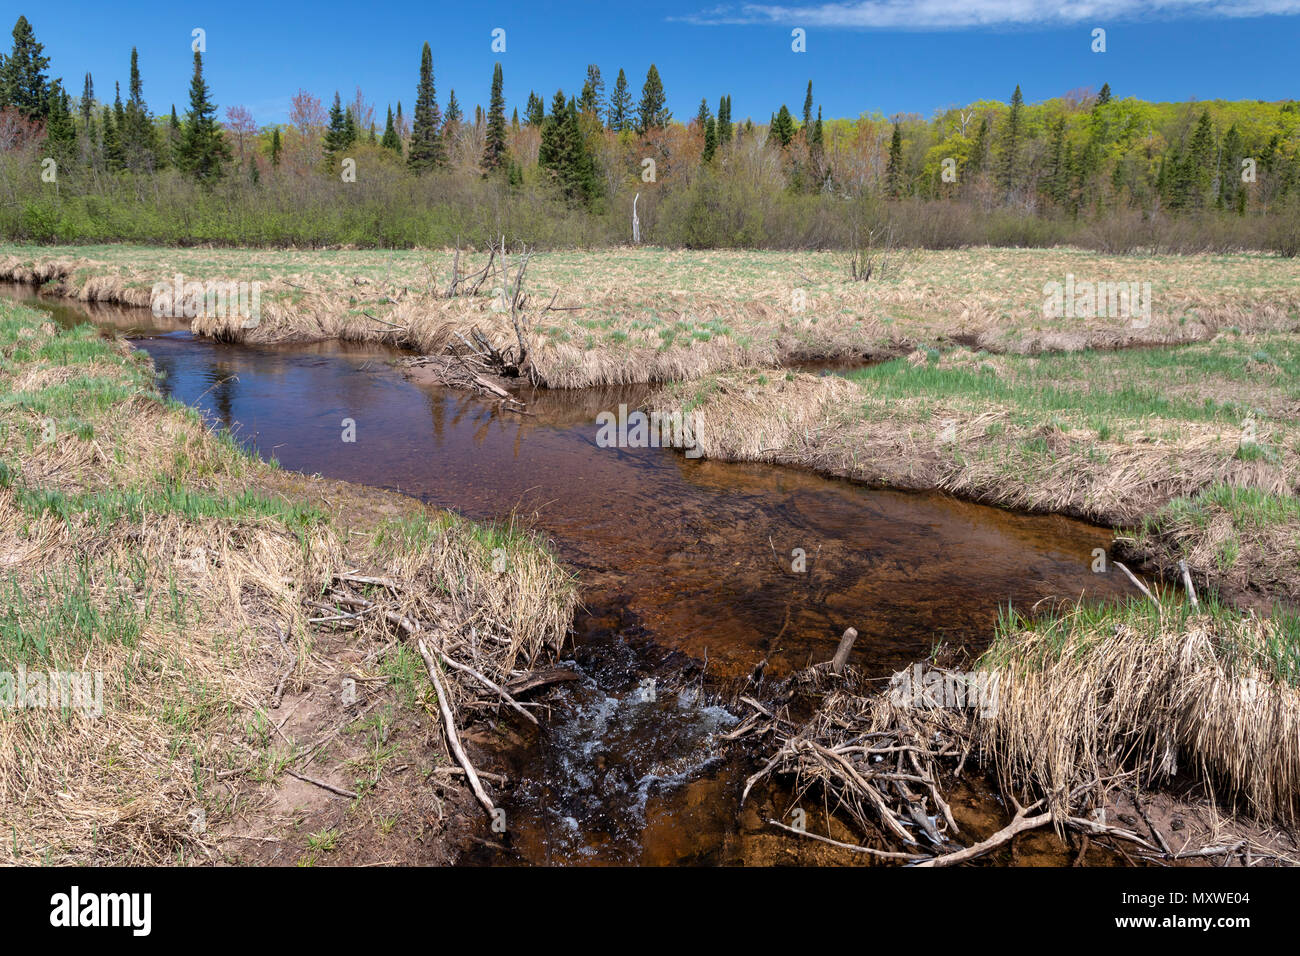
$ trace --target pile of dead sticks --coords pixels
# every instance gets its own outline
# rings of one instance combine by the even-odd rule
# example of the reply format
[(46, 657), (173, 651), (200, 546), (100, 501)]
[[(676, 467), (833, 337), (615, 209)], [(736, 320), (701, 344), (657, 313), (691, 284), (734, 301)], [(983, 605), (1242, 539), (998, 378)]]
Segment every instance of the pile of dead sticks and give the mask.
[[(797, 724), (788, 717), (788, 708), (774, 709), (748, 697), (740, 698), (753, 712), (728, 738), (762, 742), (772, 756), (746, 781), (741, 800), (742, 806), (757, 784), (773, 776), (792, 784), (795, 805), (812, 792), (832, 814), (846, 819), (864, 838), (862, 843), (848, 843), (770, 818), (767, 823), (787, 832), (881, 860), (926, 867), (952, 866), (982, 857), (1003, 847), (1023, 832), (1046, 827), (1135, 846), (1150, 859), (1173, 859), (1166, 842), (1153, 830), (1155, 842), (1127, 829), (1107, 824), (1098, 809), (1119, 777), (1091, 781), (1076, 788), (1064, 803), (1071, 810), (1055, 814), (1042, 799), (1024, 806), (1009, 796), (1015, 814), (1008, 824), (985, 840), (968, 843), (940, 789), (945, 776), (959, 777), (975, 750), (972, 716), (955, 709), (907, 707), (892, 701), (887, 693), (866, 696), (835, 689), (823, 699), (809, 720)], [(824, 683), (829, 667), (820, 664), (814, 681), (800, 673), (790, 682), (804, 685)]]
[(321, 601), (306, 602), (316, 613), (309, 623), (334, 627), (377, 629), (381, 638), (391, 635), (413, 647), (423, 659), (434, 693), (447, 745), (472, 791), (490, 816), (496, 808), (482, 781), (501, 778), (475, 770), (457, 731), (462, 714), (471, 710), (508, 708), (532, 724), (539, 724), (531, 703), (520, 699), (545, 687), (578, 677), (574, 672), (559, 667), (533, 667), (540, 648), (520, 648), (496, 628), (466, 626), (463, 616), (422, 588), (388, 577), (347, 572), (335, 574)]

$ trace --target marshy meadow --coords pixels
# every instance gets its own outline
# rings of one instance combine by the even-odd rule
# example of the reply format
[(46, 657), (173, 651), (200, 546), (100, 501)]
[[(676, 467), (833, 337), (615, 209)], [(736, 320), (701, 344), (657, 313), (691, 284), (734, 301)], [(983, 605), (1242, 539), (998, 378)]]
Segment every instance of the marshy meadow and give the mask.
[[(213, 59), (239, 56), (191, 38), (120, 50), (126, 85), (51, 59), (21, 16), (0, 74), (0, 858), (16, 866), (789, 865), (893, 867), (1289, 867), (1300, 855), (1300, 105), (1293, 99), (1146, 100), (1102, 85), (1032, 102), (1022, 93), (919, 113), (831, 115), (808, 80), (782, 102), (745, 105), (688, 77), (581, 65), (560, 91), (506, 97), (509, 54), (483, 47), (483, 89), (434, 84), (440, 45), (400, 43), (406, 104), (299, 90), (273, 120), (218, 99)], [(145, 99), (144, 80), (162, 50), (184, 67), (188, 103)], [(673, 83), (704, 99), (690, 117), (668, 111)], [(40, 20), (43, 41), (72, 28)]]

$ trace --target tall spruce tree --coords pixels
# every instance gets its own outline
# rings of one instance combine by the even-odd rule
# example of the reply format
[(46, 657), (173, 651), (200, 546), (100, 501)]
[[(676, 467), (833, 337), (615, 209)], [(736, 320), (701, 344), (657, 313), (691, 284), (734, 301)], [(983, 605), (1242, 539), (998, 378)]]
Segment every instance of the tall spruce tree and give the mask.
[(528, 126), (540, 127), (545, 120), (545, 105), (541, 98), (537, 96), (534, 92), (530, 90), (525, 112), (525, 121)]
[(628, 129), (631, 121), (632, 100), (627, 79), (624, 70), (620, 68), (615, 84), (615, 88), (608, 105), (606, 127), (614, 132), (620, 133)]
[(806, 95), (804, 101), (802, 118), (804, 128), (810, 127), (812, 120), (813, 97), (812, 86), (812, 81), (808, 80)]
[(701, 158), (704, 163), (710, 163), (713, 159), (716, 152), (718, 143), (717, 138), (717, 123), (714, 117), (710, 116), (705, 120), (704, 133), (704, 144)]
[(775, 142), (781, 149), (788, 147), (794, 136), (794, 120), (787, 106), (783, 103), (781, 108), (772, 118), (769, 133), (769, 140)]
[(402, 151), (400, 139), (395, 128), (393, 112), (391, 105), (387, 109), (387, 115), (385, 128), (381, 143), (384, 148), (395, 152), (400, 156)]
[(731, 99), (729, 95), (725, 95), (720, 98), (717, 117), (718, 135), (719, 145), (726, 145), (731, 143), (733, 136), (733, 126), (731, 118)]
[(325, 154), (332, 163), (337, 154), (347, 146), (347, 138), (346, 117), (339, 92), (336, 91), (332, 106), (329, 111), (329, 122), (323, 140), (323, 146)]
[(211, 100), (208, 88), (203, 78), (201, 52), (194, 51), (194, 69), (190, 90), (190, 107), (187, 112), (178, 153), (178, 166), (201, 183), (212, 183), (224, 174), (224, 163), (228, 162), (231, 156), (229, 148), (216, 121), (217, 106)]
[(697, 113), (695, 121), (702, 132), (704, 130), (711, 116), (711, 112), (706, 98), (702, 98)]
[(49, 85), (46, 127), (46, 148), (57, 161), (62, 164), (70, 163), (77, 155), (77, 135), (71, 107), (71, 99), (62, 88), (60, 81), (56, 80)]
[(143, 88), (138, 62), (138, 51), (133, 47), (131, 52), (129, 75), (129, 97), (123, 112), (123, 125), (120, 133), (122, 146), (123, 161), (126, 168), (138, 172), (150, 172), (157, 166), (157, 146), (154, 125), (143, 98)]
[(660, 75), (655, 64), (650, 65), (643, 88), (641, 99), (638, 105), (636, 132), (643, 135), (649, 130), (666, 128), (671, 121), (671, 113), (666, 107), (666, 96)]
[(1009, 194), (1014, 186), (1019, 167), (1019, 155), (1023, 131), (1023, 96), (1017, 83), (1012, 96), (1008, 116), (1003, 130), (999, 174), (999, 180), (1004, 192)]
[(43, 45), (36, 40), (33, 29), (25, 16), (19, 16), (12, 31), (13, 45), (9, 56), (5, 57), (0, 72), (0, 108), (13, 108), (28, 119), (43, 120), (47, 117), (51, 102), (46, 74), (50, 59), (43, 55)]
[(605, 86), (598, 64), (588, 64), (586, 80), (583, 86), (579, 104), (581, 112), (594, 114), (599, 118), (605, 109)]
[(988, 156), (989, 121), (987, 115), (982, 115), (974, 138), (968, 162), (969, 171), (973, 174), (977, 174), (983, 170)]
[(594, 159), (588, 151), (580, 125), (576, 99), (565, 99), (562, 89), (553, 98), (552, 111), (543, 124), (539, 149), (539, 166), (549, 172), (553, 181), (567, 200), (589, 204), (598, 194), (599, 184)]
[(904, 178), (905, 174), (902, 141), (901, 123), (896, 121), (893, 125), (886, 175), (886, 186), (889, 197), (900, 198), (904, 190)]
[(445, 164), (444, 145), (441, 138), (441, 118), (436, 96), (431, 50), (427, 41), (422, 50), (419, 82), (407, 163), (418, 174)]
[(270, 149), (270, 155), (271, 163), (273, 168), (278, 168), (281, 162), (282, 148), (282, 142), (278, 125), (273, 131), (272, 139)]
[(503, 75), (501, 64), (497, 63), (494, 67), (489, 103), (487, 123), (484, 140), (484, 150), (482, 160), (482, 167), (485, 173), (491, 173), (504, 167), (507, 159), (507, 136), (505, 114), (505, 100), (503, 92)]
[(454, 89), (449, 90), (449, 97), (443, 125), (444, 130), (450, 127), (454, 127), (460, 124), (463, 119), (463, 111), (457, 99)]

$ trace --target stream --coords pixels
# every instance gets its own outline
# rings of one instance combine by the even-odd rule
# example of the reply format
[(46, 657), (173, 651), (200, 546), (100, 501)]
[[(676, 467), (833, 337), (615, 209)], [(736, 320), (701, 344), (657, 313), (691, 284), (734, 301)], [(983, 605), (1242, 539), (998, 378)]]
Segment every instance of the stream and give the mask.
[[(1042, 599), (1106, 599), (1130, 592), (1119, 576), (1092, 574), (1093, 548), (1109, 548), (1111, 531), (1058, 516), (1020, 515), (939, 495), (873, 489), (784, 467), (694, 460), (673, 449), (600, 448), (596, 442), (596, 413), (636, 407), (650, 391), (645, 387), (519, 392), (531, 415), (501, 410), (500, 403), (449, 389), (414, 384), (389, 363), (403, 353), (381, 347), (328, 343), (265, 347), (221, 344), (192, 336), (182, 323), (154, 319), (149, 312), (35, 298), (31, 288), (0, 286), (0, 294), (43, 308), (64, 323), (84, 322), (129, 335), (163, 373), (163, 392), (200, 409), (214, 427), (228, 428), (248, 449), (297, 471), (398, 491), (482, 521), (516, 516), (551, 537), (560, 559), (580, 577), (582, 601), (571, 655), (583, 679), (553, 691), (551, 716), (540, 733), (498, 756), (516, 785), (503, 795), (509, 839), (485, 832), (483, 843), (506, 842), (507, 852), (484, 845), (463, 862), (702, 864), (769, 862), (776, 835), (736, 813), (741, 783), (753, 767), (716, 740), (745, 714), (728, 712), (700, 689), (743, 678), (763, 660), (771, 678), (831, 657), (845, 627), (858, 628), (852, 662), (878, 678), (928, 656), (940, 642), (978, 654), (1002, 607), (1026, 610)], [(355, 443), (343, 442), (346, 418), (355, 423)]]

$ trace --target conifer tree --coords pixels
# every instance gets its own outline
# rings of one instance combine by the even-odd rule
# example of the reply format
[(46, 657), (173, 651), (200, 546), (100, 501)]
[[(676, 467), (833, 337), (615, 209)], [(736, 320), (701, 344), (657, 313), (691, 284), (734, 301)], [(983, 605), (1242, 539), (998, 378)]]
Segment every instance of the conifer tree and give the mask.
[(449, 98), (446, 113), (444, 119), (444, 129), (459, 125), (463, 118), (463, 112), (457, 99), (454, 89), (449, 90)]
[[(280, 164), (282, 151), (282, 145), (279, 128), (277, 126), (273, 131), (270, 153), (271, 161), (273, 168), (278, 168)], [(391, 109), (390, 111), (390, 120), (391, 118)]]
[(902, 145), (901, 123), (895, 121), (892, 133), (886, 175), (886, 187), (889, 195), (894, 198), (900, 198), (903, 192), (904, 164)]
[(636, 133), (644, 135), (648, 130), (666, 128), (671, 121), (671, 113), (666, 107), (666, 94), (657, 67), (651, 63), (643, 88), (641, 99), (638, 107)]
[(1018, 159), (1023, 129), (1023, 97), (1018, 83), (1013, 93), (1009, 111), (1001, 142), (1000, 182), (1004, 192), (1009, 194), (1013, 187), (1018, 169)]
[(988, 152), (988, 142), (989, 124), (987, 115), (982, 116), (973, 141), (968, 166), (972, 174), (978, 173), (983, 170)]
[(702, 132), (706, 127), (711, 114), (707, 99), (702, 99), (700, 103), (696, 118), (696, 122)]
[(324, 152), (331, 161), (347, 144), (346, 116), (337, 90), (332, 105), (329, 111), (329, 123), (324, 135), (323, 144)]
[(172, 103), (167, 132), (168, 142), (168, 158), (172, 165), (179, 167), (179, 152), (182, 139), (182, 129), (174, 103)]
[(503, 167), (507, 157), (505, 110), (505, 101), (503, 91), (503, 75), (501, 66), (498, 62), (494, 67), (489, 104), (487, 125), (485, 134), (482, 166), (485, 173), (491, 173)]
[(813, 93), (812, 92), (812, 81), (809, 79), (803, 107), (803, 126), (806, 128), (810, 126), (812, 121)]
[(43, 45), (36, 40), (30, 24), (25, 16), (19, 16), (12, 31), (13, 45), (9, 56), (5, 57), (0, 68), (0, 108), (12, 107), (28, 119), (44, 121), (50, 108), (49, 86), (45, 74), (50, 59), (43, 55)]
[(1051, 158), (1051, 170), (1048, 180), (1048, 192), (1053, 202), (1064, 207), (1068, 193), (1068, 171), (1066, 160), (1065, 116), (1058, 118), (1053, 128), (1051, 144), (1049, 148), (1049, 154)]
[(620, 68), (616, 81), (614, 91), (610, 98), (607, 114), (606, 126), (612, 131), (620, 133), (630, 128), (632, 109), (632, 100), (626, 76), (624, 70)]
[(733, 127), (731, 119), (731, 102), (730, 95), (720, 97), (717, 117), (718, 139), (720, 145), (730, 144), (733, 137)]
[(714, 117), (710, 116), (705, 120), (704, 133), (704, 145), (702, 153), (702, 161), (706, 163), (710, 163), (715, 155), (717, 147), (717, 124)]
[(441, 117), (436, 98), (431, 50), (427, 41), (422, 50), (420, 73), (408, 158), (408, 164), (413, 171), (421, 173), (444, 164), (445, 155), (440, 133)]
[(75, 156), (77, 149), (77, 134), (71, 110), (71, 101), (63, 89), (60, 82), (56, 80), (49, 85), (46, 127), (46, 147), (52, 156), (60, 163), (70, 163)]
[(114, 171), (120, 168), (120, 151), (116, 125), (110, 108), (106, 105), (101, 109), (102, 149), (102, 160), (105, 170)]
[(580, 110), (585, 113), (591, 113), (599, 117), (605, 109), (605, 87), (598, 64), (589, 64), (587, 68), (587, 77), (582, 89), (580, 101)]
[(129, 76), (129, 98), (124, 109), (122, 126), (120, 133), (124, 165), (132, 171), (152, 171), (156, 164), (156, 144), (153, 124), (143, 97), (143, 89), (138, 63), (138, 51), (133, 47), (131, 52)]
[(1103, 106), (1109, 103), (1111, 99), (1111, 90), (1108, 83), (1104, 83), (1099, 93), (1094, 106)]
[(392, 107), (390, 105), (387, 109), (386, 125), (381, 143), (383, 147), (401, 155), (401, 143), (394, 124), (394, 119)]
[(787, 106), (783, 103), (781, 108), (772, 118), (770, 127), (769, 138), (783, 149), (789, 145), (794, 135), (794, 123), (793, 118)]
[(530, 90), (525, 112), (525, 121), (528, 126), (540, 127), (543, 123), (545, 119), (545, 106), (542, 100), (534, 92)]
[(224, 173), (223, 164), (230, 159), (230, 150), (216, 122), (217, 105), (211, 101), (208, 89), (203, 77), (201, 52), (194, 51), (194, 70), (190, 91), (190, 107), (187, 112), (178, 153), (179, 167), (200, 182), (209, 183), (219, 179)]

